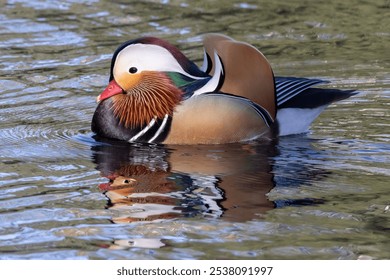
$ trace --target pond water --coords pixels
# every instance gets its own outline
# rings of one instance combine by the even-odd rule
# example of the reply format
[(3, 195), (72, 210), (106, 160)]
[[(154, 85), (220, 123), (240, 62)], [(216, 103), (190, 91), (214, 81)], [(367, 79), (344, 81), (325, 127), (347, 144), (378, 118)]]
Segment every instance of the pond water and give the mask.
[[(389, 0), (271, 1), (133, 1), (73, 0), (69, 1), (29, 0), (0, 1), (0, 259), (368, 259), (390, 259), (390, 51), (390, 4)], [(273, 143), (258, 142), (211, 146), (170, 146), (111, 143), (95, 139), (90, 130), (90, 122), (96, 105), (95, 98), (105, 88), (108, 78), (111, 55), (121, 42), (146, 35), (161, 37), (179, 46), (188, 57), (201, 64), (202, 59), (201, 36), (208, 32), (219, 32), (255, 45), (266, 55), (277, 75), (319, 78), (331, 81), (330, 87), (359, 90), (360, 94), (331, 106), (315, 121), (307, 134), (281, 138)]]

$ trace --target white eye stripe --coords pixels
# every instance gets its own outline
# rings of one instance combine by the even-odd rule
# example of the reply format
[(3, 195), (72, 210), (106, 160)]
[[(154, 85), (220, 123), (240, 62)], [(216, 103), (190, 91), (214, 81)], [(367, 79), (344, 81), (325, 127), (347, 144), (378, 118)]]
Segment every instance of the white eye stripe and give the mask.
[(118, 53), (114, 66), (113, 71), (114, 77), (117, 77), (124, 72), (129, 72), (129, 69), (133, 67), (137, 68), (137, 73), (145, 71), (177, 72), (192, 78), (197, 79), (201, 79), (202, 77), (193, 76), (187, 73), (181, 66), (172, 54), (166, 49), (162, 47), (157, 45), (147, 44), (133, 44), (126, 47)]

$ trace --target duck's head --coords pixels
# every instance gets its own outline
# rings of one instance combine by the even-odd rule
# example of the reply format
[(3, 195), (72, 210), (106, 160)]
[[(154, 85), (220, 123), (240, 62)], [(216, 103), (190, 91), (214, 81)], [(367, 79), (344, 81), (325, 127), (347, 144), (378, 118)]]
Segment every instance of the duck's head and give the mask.
[(128, 41), (121, 45), (114, 53), (111, 63), (110, 81), (107, 87), (97, 98), (98, 103), (111, 98), (113, 112), (123, 125), (127, 127), (132, 127), (141, 126), (149, 122), (154, 118), (162, 119), (166, 115), (172, 115), (176, 105), (180, 103), (183, 98), (185, 86), (198, 80), (203, 80), (209, 76), (203, 72), (190, 60), (174, 46), (163, 40), (151, 37), (145, 37), (139, 39)]

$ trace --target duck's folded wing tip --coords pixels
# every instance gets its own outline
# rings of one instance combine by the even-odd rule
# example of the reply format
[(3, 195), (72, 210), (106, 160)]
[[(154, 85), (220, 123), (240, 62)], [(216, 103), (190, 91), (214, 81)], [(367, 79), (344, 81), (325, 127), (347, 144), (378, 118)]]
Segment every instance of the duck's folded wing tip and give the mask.
[(308, 88), (303, 91), (282, 103), (282, 104), (278, 105), (278, 110), (285, 108), (299, 108), (304, 109), (306, 108), (311, 109), (323, 106), (326, 106), (334, 102), (340, 101), (348, 98), (359, 93), (359, 91), (355, 90), (345, 90), (329, 88)]
[(312, 87), (312, 86), (320, 84), (328, 83), (330, 82), (320, 79), (299, 78), (293, 77), (275, 77), (275, 85), (277, 104), (279, 106), (298, 95), (307, 89)]

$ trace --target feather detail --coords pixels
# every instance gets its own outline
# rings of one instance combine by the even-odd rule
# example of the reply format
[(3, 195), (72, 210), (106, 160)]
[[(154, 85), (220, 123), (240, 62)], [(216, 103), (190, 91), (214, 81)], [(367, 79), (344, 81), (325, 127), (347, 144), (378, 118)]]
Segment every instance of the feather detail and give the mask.
[(128, 128), (142, 127), (150, 122), (153, 118), (162, 119), (167, 115), (172, 116), (175, 108), (181, 101), (183, 92), (173, 84), (171, 80), (163, 73), (151, 71), (144, 71), (139, 83), (127, 91), (126, 94), (119, 94), (112, 97), (113, 104), (111, 109), (121, 124)]
[(275, 85), (277, 97), (276, 96), (277, 102), (277, 106), (280, 107), (284, 103), (285, 103), (289, 100), (298, 95), (307, 89), (315, 85), (323, 83), (329, 83), (323, 80), (317, 79), (300, 78), (290, 77), (275, 77)]

